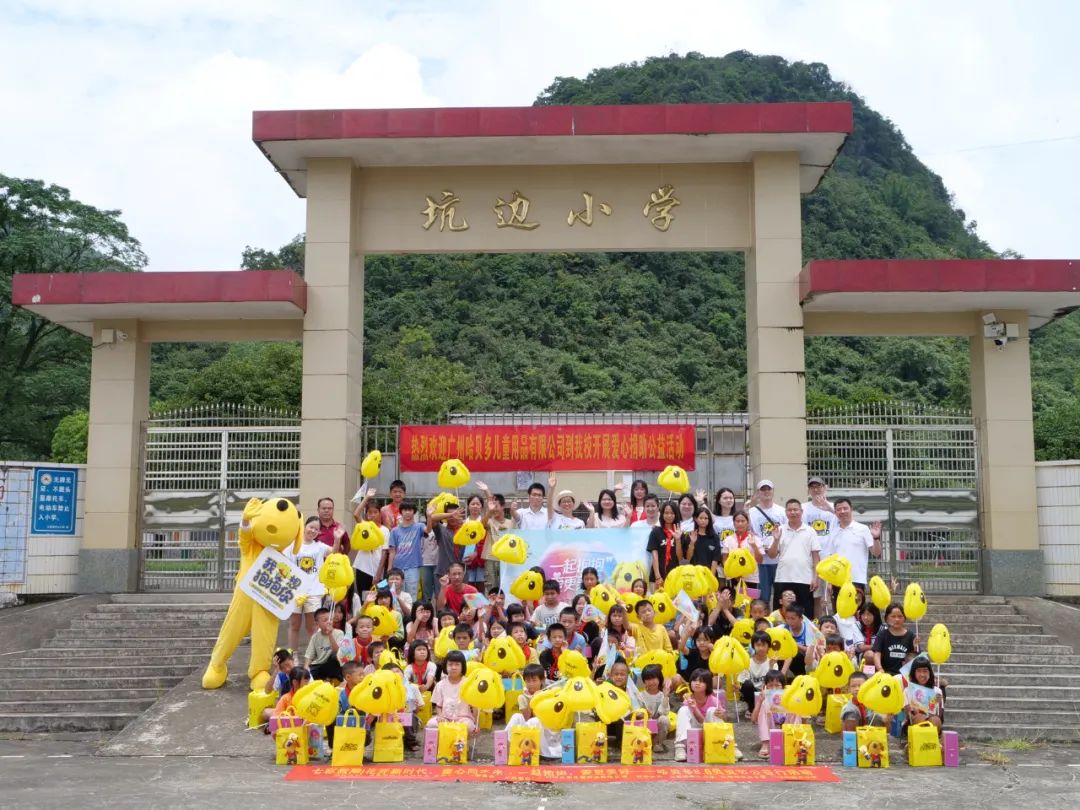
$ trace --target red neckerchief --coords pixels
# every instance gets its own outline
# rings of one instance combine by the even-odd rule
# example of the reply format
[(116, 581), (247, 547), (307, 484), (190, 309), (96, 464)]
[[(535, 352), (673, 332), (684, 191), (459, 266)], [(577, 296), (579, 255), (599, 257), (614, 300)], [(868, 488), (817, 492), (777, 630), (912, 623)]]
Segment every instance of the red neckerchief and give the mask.
[(427, 666), (427, 662), (414, 662), (412, 665), (417, 684), (423, 687), (424, 683)]
[(748, 530), (740, 535), (737, 531), (735, 534), (738, 549), (739, 547), (740, 549), (742, 545), (746, 540), (749, 535)]
[(673, 525), (669, 527), (666, 526), (662, 528), (666, 538), (665, 553), (665, 570), (670, 566), (671, 553), (673, 545), (673, 539), (677, 528)]
[(373, 639), (374, 638), (368, 639), (368, 641), (364, 642), (357, 638), (353, 638), (359, 655), (360, 661), (365, 664), (371, 663), (368, 653), (368, 647)]

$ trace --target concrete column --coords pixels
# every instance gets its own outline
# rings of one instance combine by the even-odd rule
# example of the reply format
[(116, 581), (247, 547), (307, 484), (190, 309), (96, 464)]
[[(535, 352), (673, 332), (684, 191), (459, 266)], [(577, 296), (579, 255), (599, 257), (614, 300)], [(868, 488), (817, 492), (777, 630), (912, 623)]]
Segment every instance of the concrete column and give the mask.
[(994, 310), (999, 322), (1018, 324), (1020, 337), (999, 348), (993, 340), (982, 337), (982, 323), (979, 315), (974, 315), (976, 336), (970, 339), (972, 408), (978, 429), (978, 460), (980, 479), (980, 526), (982, 534), (984, 591), (991, 594), (1043, 596), (1043, 557), (1039, 544), (1032, 415), (1030, 363), (1030, 343), (1027, 312)]
[(778, 500), (805, 496), (807, 475), (804, 337), (798, 279), (802, 263), (799, 158), (795, 153), (757, 153), (752, 161), (751, 247), (746, 256), (746, 290), (747, 374), (751, 465), (753, 482), (765, 478), (774, 481)]
[[(138, 321), (94, 322), (92, 355), (84, 534), (79, 559), (79, 591), (83, 593), (108, 592), (131, 592), (137, 589), (140, 497), (139, 488), (141, 422), (148, 417), (149, 393), (150, 344), (140, 341)], [(101, 331), (112, 330), (112, 342), (106, 342)]]
[(356, 491), (358, 476), (362, 391), (363, 339), (363, 259), (359, 246), (359, 172), (349, 159), (311, 159), (307, 165), (307, 212), (305, 262), (305, 280), (307, 284), (307, 311), (304, 319), (301, 448), (300, 459), (300, 510), (306, 514), (314, 514), (318, 499), (328, 496), (335, 500), (337, 519), (348, 525), (349, 499)]

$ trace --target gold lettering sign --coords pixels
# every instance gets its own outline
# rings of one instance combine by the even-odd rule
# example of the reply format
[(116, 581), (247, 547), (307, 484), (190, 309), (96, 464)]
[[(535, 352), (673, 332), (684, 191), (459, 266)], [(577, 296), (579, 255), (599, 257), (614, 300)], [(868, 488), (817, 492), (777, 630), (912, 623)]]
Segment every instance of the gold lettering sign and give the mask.
[(428, 217), (422, 225), (423, 230), (429, 230), (438, 218), (439, 222), (438, 231), (448, 230), (453, 232), (466, 230), (470, 227), (467, 221), (463, 216), (460, 224), (455, 223), (456, 207), (461, 201), (451, 190), (444, 190), (438, 203), (429, 196), (424, 197), (428, 205), (420, 212)]
[[(593, 223), (593, 195), (587, 192), (583, 192), (583, 197), (585, 201), (585, 208), (581, 211), (570, 210), (567, 219), (567, 224), (572, 227), (576, 221), (579, 221), (586, 226), (590, 228)], [(602, 214), (609, 217), (612, 213), (612, 207), (606, 203), (600, 202), (598, 207)]]
[[(493, 210), (497, 218), (496, 225), (499, 228), (509, 227), (524, 230), (532, 230), (539, 227), (539, 222), (527, 222), (530, 201), (515, 189), (509, 201), (503, 200), (501, 197), (497, 198)], [(503, 213), (503, 208), (507, 209), (508, 216)]]
[(666, 183), (650, 195), (650, 201), (643, 207), (643, 215), (650, 218), (650, 220), (658, 230), (667, 232), (674, 217), (671, 212), (674, 207), (682, 203), (673, 196), (674, 187)]

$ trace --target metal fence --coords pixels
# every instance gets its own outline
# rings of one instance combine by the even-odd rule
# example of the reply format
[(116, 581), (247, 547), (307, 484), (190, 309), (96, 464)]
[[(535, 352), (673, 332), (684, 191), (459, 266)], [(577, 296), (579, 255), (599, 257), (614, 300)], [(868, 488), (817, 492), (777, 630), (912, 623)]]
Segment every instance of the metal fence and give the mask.
[(903, 582), (918, 581), (930, 592), (979, 592), (981, 588), (981, 546), (978, 519), (978, 479), (976, 426), (969, 412), (905, 403), (877, 403), (872, 405), (813, 413), (808, 417), (807, 440), (810, 473), (826, 479), (831, 496), (850, 496), (861, 521), (881, 520), (884, 526), (882, 559), (871, 562), (871, 572)]
[(264, 497), (268, 491), (298, 500), (299, 477), (300, 418), (298, 413), (238, 405), (200, 406), (156, 415), (143, 426), (140, 588), (145, 591), (231, 590), (239, 563), (236, 533), (243, 507), (250, 497)]

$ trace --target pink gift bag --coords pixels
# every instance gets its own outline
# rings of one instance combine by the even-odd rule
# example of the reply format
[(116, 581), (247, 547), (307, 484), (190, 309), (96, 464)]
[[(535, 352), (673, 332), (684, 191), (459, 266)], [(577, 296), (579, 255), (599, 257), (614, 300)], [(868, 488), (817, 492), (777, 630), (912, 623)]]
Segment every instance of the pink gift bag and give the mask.
[(782, 729), (771, 729), (769, 733), (770, 753), (770, 764), (783, 766), (785, 762), (784, 734)]
[(699, 764), (702, 762), (703, 730), (700, 728), (692, 728), (688, 730), (686, 744), (687, 762), (693, 764)]
[(439, 733), (438, 728), (425, 728), (423, 751), (423, 762), (426, 764), (436, 764), (438, 757), (438, 741)]
[(506, 730), (493, 732), (494, 765), (508, 765), (508, 735)]
[(959, 742), (958, 733), (954, 731), (942, 731), (943, 757), (943, 763), (945, 767), (959, 767)]

